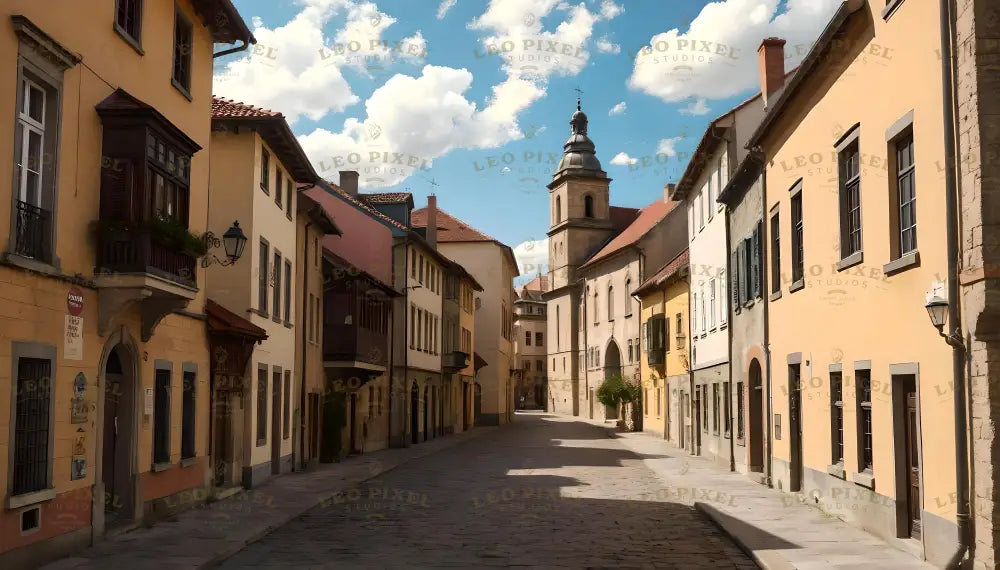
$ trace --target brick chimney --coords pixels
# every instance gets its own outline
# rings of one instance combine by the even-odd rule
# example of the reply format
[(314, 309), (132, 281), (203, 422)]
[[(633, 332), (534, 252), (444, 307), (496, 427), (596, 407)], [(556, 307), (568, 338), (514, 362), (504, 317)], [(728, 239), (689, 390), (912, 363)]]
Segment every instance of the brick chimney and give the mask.
[(785, 78), (784, 57), (784, 48), (786, 41), (780, 38), (770, 37), (763, 40), (759, 48), (761, 92), (766, 107), (770, 96), (784, 85)]
[(437, 249), (437, 213), (436, 196), (432, 194), (427, 197), (427, 222), (425, 234), (425, 239), (433, 248)]
[(340, 171), (339, 174), (340, 175), (339, 186), (352, 196), (356, 197), (358, 194), (358, 187), (359, 173), (356, 171)]
[(664, 188), (664, 194), (663, 199), (665, 203), (672, 201), (670, 197), (674, 192), (677, 184), (669, 183)]

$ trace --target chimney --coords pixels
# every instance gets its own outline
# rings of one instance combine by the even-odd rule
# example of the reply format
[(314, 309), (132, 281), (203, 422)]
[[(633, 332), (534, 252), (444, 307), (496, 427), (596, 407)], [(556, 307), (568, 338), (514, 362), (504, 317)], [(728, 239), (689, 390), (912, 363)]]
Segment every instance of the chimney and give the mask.
[(427, 197), (427, 218), (425, 236), (427, 242), (435, 249), (437, 249), (437, 213), (436, 196), (432, 194)]
[(345, 191), (353, 197), (357, 197), (358, 193), (358, 185), (359, 173), (356, 171), (340, 171), (339, 174), (340, 175), (339, 186)]
[(763, 40), (758, 50), (760, 65), (761, 91), (766, 108), (770, 96), (784, 85), (785, 76), (784, 59), (784, 46), (786, 41), (780, 38), (770, 37)]
[(671, 202), (671, 196), (674, 192), (676, 188), (676, 184), (670, 183), (665, 186), (664, 191), (664, 195), (663, 199), (665, 203)]

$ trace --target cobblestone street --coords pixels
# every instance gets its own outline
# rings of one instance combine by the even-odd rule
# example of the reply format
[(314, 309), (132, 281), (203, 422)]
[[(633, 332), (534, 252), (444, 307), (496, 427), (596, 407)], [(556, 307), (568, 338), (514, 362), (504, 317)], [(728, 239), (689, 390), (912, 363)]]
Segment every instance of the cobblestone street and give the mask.
[(632, 453), (597, 426), (541, 415), (518, 415), (514, 424), (484, 436), (403, 465), (348, 492), (338, 494), (224, 562), (223, 568), (266, 567), (320, 567), (353, 568), (397, 567), (432, 568), (440, 567), (649, 568), (753, 568), (757, 567), (731, 541), (692, 507), (683, 489), (669, 489)]

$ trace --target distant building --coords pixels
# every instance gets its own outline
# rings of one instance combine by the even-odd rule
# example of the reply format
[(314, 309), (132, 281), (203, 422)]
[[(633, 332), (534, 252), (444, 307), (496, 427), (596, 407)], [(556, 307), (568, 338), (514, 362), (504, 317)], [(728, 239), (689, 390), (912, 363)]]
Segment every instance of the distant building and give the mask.
[(515, 367), (518, 371), (514, 394), (516, 409), (549, 409), (547, 392), (547, 325), (546, 304), (541, 296), (548, 290), (549, 276), (540, 275), (523, 286), (514, 303), (514, 311)]

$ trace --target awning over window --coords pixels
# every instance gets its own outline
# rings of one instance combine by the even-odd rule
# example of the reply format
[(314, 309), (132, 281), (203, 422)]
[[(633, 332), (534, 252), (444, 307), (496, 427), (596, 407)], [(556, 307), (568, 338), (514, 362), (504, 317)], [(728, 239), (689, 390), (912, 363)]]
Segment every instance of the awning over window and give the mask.
[(208, 298), (205, 307), (209, 339), (212, 355), (212, 370), (218, 374), (242, 376), (255, 344), (268, 338), (266, 331), (243, 318)]

